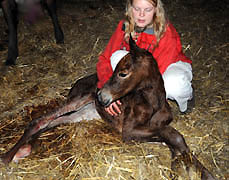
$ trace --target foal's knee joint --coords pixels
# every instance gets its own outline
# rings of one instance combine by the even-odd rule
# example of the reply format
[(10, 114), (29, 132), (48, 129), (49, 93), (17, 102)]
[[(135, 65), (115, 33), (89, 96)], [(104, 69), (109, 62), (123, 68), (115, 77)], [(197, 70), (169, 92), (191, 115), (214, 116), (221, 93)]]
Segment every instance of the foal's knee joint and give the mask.
[(177, 146), (175, 147), (179, 149), (180, 153), (188, 152), (188, 148), (183, 137), (184, 136), (178, 135), (174, 138), (174, 145)]

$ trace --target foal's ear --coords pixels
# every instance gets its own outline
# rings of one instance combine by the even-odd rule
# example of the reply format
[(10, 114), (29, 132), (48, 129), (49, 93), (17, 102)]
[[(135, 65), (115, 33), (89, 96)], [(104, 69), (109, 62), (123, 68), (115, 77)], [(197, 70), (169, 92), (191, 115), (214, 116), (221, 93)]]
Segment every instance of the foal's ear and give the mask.
[(141, 52), (141, 48), (138, 47), (132, 37), (130, 33), (129, 43), (130, 49), (130, 53), (132, 57), (132, 59), (136, 59), (136, 56), (137, 58), (140, 52)]

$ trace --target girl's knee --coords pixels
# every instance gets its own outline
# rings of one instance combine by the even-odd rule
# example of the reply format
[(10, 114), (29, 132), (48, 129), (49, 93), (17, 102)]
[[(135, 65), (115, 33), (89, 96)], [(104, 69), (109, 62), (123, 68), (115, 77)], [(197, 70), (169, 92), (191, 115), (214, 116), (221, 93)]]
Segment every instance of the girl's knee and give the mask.
[[(180, 97), (180, 98), (184, 97), (185, 98), (189, 97), (192, 93), (192, 86), (191, 82), (192, 78), (192, 72), (191, 70), (188, 63), (185, 64), (182, 61), (181, 65), (178, 61), (178, 63), (171, 64), (164, 73), (162, 77), (163, 77), (166, 94), (167, 98), (176, 99), (176, 97)], [(186, 64), (189, 66), (186, 67)]]

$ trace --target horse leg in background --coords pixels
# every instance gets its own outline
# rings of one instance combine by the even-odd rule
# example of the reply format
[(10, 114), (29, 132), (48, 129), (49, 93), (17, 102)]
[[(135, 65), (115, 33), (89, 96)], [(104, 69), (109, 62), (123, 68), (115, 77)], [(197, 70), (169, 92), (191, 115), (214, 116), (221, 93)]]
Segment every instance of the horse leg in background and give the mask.
[(8, 55), (7, 59), (5, 63), (7, 65), (14, 65), (16, 60), (18, 56), (18, 45), (17, 32), (18, 18), (18, 14), (17, 5), (15, 1), (16, 0), (3, 0), (1, 3), (3, 11), (4, 17), (8, 26)]
[(56, 0), (42, 0), (42, 5), (44, 5), (44, 6), (47, 10), (50, 17), (51, 17), (54, 28), (56, 43), (64, 43), (64, 35), (62, 30), (59, 24), (57, 16), (56, 7)]
[[(201, 175), (201, 179), (204, 180), (215, 180), (215, 179), (211, 173), (206, 169), (196, 157), (192, 154), (191, 153), (184, 139), (184, 138), (177, 130), (170, 126), (166, 126), (159, 131), (159, 135), (168, 146), (169, 147), (172, 154), (173, 161), (172, 162), (171, 166), (172, 170), (176, 169), (176, 165), (177, 167), (179, 162), (179, 159), (180, 158), (176, 159), (179, 155), (179, 153), (182, 158), (181, 159), (185, 164), (185, 165), (189, 171), (190, 168), (193, 168), (197, 170)], [(195, 167), (190, 167), (193, 166)]]
[[(9, 151), (4, 154), (0, 156), (1, 161), (5, 164), (11, 163), (15, 156), (15, 161), (25, 154), (29, 154), (31, 152), (27, 152), (31, 147), (25, 146), (27, 145), (39, 137), (41, 133), (45, 132), (49, 129), (61, 124), (66, 123), (78, 122), (84, 119), (87, 120), (92, 120), (95, 118), (100, 118), (96, 110), (95, 105), (95, 93), (97, 78), (94, 74), (93, 76), (86, 77), (78, 80), (70, 91), (69, 99), (66, 104), (61, 107), (55, 111), (44, 116), (40, 118), (32, 120), (26, 128), (23, 135), (19, 140)], [(95, 81), (87, 81), (90, 79)], [(85, 89), (86, 86), (89, 89)]]

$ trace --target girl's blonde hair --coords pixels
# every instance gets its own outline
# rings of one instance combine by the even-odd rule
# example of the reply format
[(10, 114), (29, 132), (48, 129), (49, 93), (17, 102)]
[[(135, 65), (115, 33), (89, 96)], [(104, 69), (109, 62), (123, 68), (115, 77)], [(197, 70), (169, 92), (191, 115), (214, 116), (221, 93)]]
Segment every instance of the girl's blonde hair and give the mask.
[[(153, 19), (151, 23), (153, 26), (154, 32), (157, 40), (157, 44), (160, 40), (160, 39), (165, 31), (167, 23), (166, 17), (165, 16), (165, 12), (161, 0), (146, 0), (149, 1), (156, 9)], [(135, 30), (135, 25), (132, 13), (132, 9), (133, 1), (135, 0), (127, 0), (126, 9), (126, 14), (125, 12), (126, 17), (125, 26), (125, 40), (128, 41), (130, 33), (133, 37), (134, 36)]]

